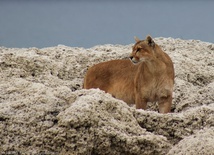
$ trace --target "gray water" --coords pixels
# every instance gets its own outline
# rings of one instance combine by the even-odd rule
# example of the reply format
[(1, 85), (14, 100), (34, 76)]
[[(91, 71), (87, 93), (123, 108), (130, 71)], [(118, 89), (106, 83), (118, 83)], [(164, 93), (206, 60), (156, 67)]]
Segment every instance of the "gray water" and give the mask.
[(129, 44), (134, 42), (133, 36), (137, 36), (142, 39), (144, 39), (148, 33), (153, 37), (169, 37), (185, 39), (195, 39), (214, 43), (214, 1), (204, 0), (141, 0), (143, 1), (137, 0), (0, 0), (0, 46), (13, 47), (36, 47), (40, 48), (44, 47), (55, 46), (59, 44), (63, 44), (68, 46), (83, 47), (88, 48), (100, 44)]

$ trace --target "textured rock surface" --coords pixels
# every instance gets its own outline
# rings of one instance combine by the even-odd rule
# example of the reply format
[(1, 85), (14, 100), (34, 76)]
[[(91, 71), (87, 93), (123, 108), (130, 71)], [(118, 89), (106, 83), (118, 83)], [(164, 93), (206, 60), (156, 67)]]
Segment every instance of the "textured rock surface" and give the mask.
[(213, 136), (214, 138), (214, 131), (213, 133), (214, 128), (212, 127), (213, 128), (201, 130), (195, 134), (186, 137), (182, 140), (173, 148), (172, 148), (168, 154), (169, 155), (181, 155), (185, 153), (186, 154), (196, 154), (205, 155), (203, 154), (212, 155), (214, 152), (214, 141)]
[(124, 46), (120, 45), (108, 45), (98, 46), (88, 49), (67, 47), (62, 45), (55, 47), (40, 49), (34, 48), (20, 49), (0, 47), (0, 154), (101, 154), (182, 154), (212, 154), (214, 149), (214, 48), (214, 44), (202, 42), (194, 40), (184, 40), (168, 38), (156, 38), (155, 40), (171, 57), (174, 63), (176, 75), (172, 113), (164, 115), (157, 113), (157, 105), (150, 102), (148, 110), (137, 110), (123, 102), (112, 97), (97, 89), (89, 90), (81, 90), (84, 75), (88, 67), (99, 62), (115, 59), (126, 59), (131, 51), (131, 45)]

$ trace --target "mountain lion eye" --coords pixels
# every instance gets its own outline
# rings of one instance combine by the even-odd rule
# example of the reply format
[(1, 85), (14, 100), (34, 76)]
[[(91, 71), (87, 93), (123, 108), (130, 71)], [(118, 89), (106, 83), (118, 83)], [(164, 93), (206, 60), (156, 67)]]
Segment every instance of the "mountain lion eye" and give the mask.
[(135, 51), (138, 52), (140, 51), (140, 48), (139, 48)]

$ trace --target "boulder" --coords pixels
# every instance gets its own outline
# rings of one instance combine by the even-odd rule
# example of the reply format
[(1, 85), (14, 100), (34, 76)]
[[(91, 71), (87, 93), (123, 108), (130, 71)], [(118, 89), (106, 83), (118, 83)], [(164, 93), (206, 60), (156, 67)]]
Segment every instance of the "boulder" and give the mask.
[(110, 95), (98, 89), (94, 89), (86, 90), (82, 89), (83, 79), (88, 67), (101, 62), (116, 59), (127, 59), (131, 51), (132, 45), (99, 45), (88, 49), (73, 47), (69, 47), (62, 45), (40, 49), (36, 48), (12, 48), (0, 47), (0, 154), (78, 154), (82, 155), (89, 154), (130, 154), (134, 155), (147, 154), (170, 154), (208, 154), (212, 154), (214, 149), (213, 145), (214, 133), (214, 55), (213, 48), (214, 44), (195, 40), (185, 40), (169, 38), (155, 38), (155, 40), (172, 59), (175, 67), (175, 83), (172, 109), (172, 113), (166, 114), (161, 114), (157, 112), (157, 103), (149, 103), (147, 110), (138, 110), (122, 101), (114, 98)]

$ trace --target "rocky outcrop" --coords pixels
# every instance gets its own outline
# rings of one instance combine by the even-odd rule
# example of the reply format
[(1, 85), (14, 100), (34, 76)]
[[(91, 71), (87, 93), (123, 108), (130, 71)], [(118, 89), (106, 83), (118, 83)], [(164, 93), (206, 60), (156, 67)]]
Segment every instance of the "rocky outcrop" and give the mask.
[(214, 44), (193, 40), (184, 40), (168, 38), (156, 38), (155, 40), (170, 56), (174, 62), (176, 75), (173, 102), (172, 113), (168, 114), (158, 114), (156, 103), (150, 103), (147, 110), (136, 110), (134, 106), (130, 106), (125, 103), (98, 89), (86, 90), (82, 89), (83, 78), (86, 72), (88, 67), (99, 62), (115, 59), (126, 59), (131, 51), (131, 45), (124, 46), (120, 45), (109, 45), (97, 46), (89, 49), (68, 47), (61, 45), (54, 47), (40, 49), (34, 48), (20, 49), (0, 47), (0, 154), (115, 154), (165, 154), (208, 154), (212, 154), (214, 149), (214, 68)]

